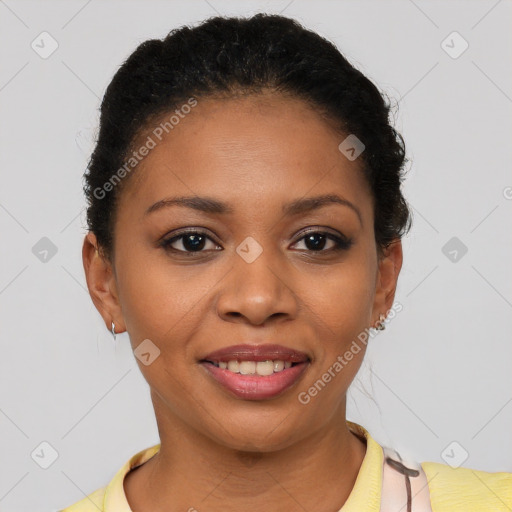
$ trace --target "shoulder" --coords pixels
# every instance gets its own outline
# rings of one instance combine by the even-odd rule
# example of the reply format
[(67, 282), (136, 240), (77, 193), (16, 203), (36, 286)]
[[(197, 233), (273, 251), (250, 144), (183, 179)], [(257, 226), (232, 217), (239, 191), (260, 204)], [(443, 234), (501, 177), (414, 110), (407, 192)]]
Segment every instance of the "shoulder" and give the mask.
[(104, 512), (104, 501), (106, 486), (95, 491), (74, 504), (66, 508), (57, 512)]
[(466, 512), (488, 510), (495, 512), (512, 510), (512, 473), (506, 472), (486, 472), (463, 467), (456, 468), (443, 464), (431, 462), (423, 462), (421, 465), (427, 477), (433, 512), (441, 512), (448, 511), (453, 512), (462, 511)]

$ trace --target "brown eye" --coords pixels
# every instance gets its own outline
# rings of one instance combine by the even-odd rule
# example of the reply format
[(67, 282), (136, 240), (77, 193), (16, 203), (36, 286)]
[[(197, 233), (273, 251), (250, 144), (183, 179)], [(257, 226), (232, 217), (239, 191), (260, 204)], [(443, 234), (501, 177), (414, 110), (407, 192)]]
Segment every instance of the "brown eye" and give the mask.
[[(303, 240), (307, 250), (315, 252), (325, 252), (347, 250), (352, 245), (353, 241), (350, 239), (339, 237), (328, 232), (316, 231), (310, 231), (298, 241)], [(329, 241), (332, 242), (330, 247), (325, 250), (325, 247)]]
[(183, 253), (194, 253), (203, 252), (208, 241), (212, 242), (214, 250), (218, 246), (214, 241), (203, 232), (197, 231), (187, 231), (187, 232), (179, 234), (163, 241), (160, 245), (165, 249), (171, 251), (175, 251)]

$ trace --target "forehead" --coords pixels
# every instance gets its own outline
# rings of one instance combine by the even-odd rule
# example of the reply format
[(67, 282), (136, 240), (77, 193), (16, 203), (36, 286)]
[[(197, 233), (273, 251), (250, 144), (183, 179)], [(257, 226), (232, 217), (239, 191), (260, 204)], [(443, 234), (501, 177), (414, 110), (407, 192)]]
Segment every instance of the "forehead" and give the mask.
[(146, 208), (166, 195), (213, 195), (233, 203), (240, 202), (256, 204), (278, 198), (302, 197), (310, 191), (316, 194), (338, 192), (359, 202), (370, 201), (370, 192), (362, 171), (362, 160), (349, 161), (337, 148), (346, 137), (304, 100), (276, 94), (258, 94), (236, 98), (198, 98), (196, 106), (171, 120), (172, 111), (162, 116), (139, 137), (136, 149), (150, 137), (155, 145), (137, 165), (133, 178), (120, 202), (129, 201), (131, 208)]

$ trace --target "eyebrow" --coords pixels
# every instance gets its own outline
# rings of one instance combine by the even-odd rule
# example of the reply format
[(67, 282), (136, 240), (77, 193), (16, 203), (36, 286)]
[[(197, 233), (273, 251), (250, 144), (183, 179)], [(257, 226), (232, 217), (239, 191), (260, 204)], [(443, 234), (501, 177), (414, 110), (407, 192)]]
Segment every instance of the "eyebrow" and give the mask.
[[(176, 206), (189, 208), (209, 214), (233, 214), (234, 210), (230, 205), (210, 197), (189, 196), (162, 199), (155, 203), (145, 211), (144, 216), (161, 209)], [(327, 194), (318, 196), (298, 199), (290, 202), (283, 205), (282, 211), (285, 216), (291, 216), (309, 212), (316, 210), (331, 204), (339, 204), (350, 208), (356, 213), (362, 226), (362, 217), (358, 208), (351, 202), (335, 194)]]

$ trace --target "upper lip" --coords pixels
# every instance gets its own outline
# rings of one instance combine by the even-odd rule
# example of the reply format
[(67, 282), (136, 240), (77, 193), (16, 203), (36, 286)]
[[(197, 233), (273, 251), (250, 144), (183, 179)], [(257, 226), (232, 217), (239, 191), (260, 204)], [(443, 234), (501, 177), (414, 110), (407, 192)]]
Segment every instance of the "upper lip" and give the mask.
[(277, 344), (263, 344), (257, 345), (241, 344), (223, 348), (210, 353), (201, 359), (203, 361), (209, 361), (214, 362), (223, 361), (228, 362), (232, 360), (245, 361), (253, 361), (280, 360), (298, 363), (306, 362), (310, 359), (306, 353)]

